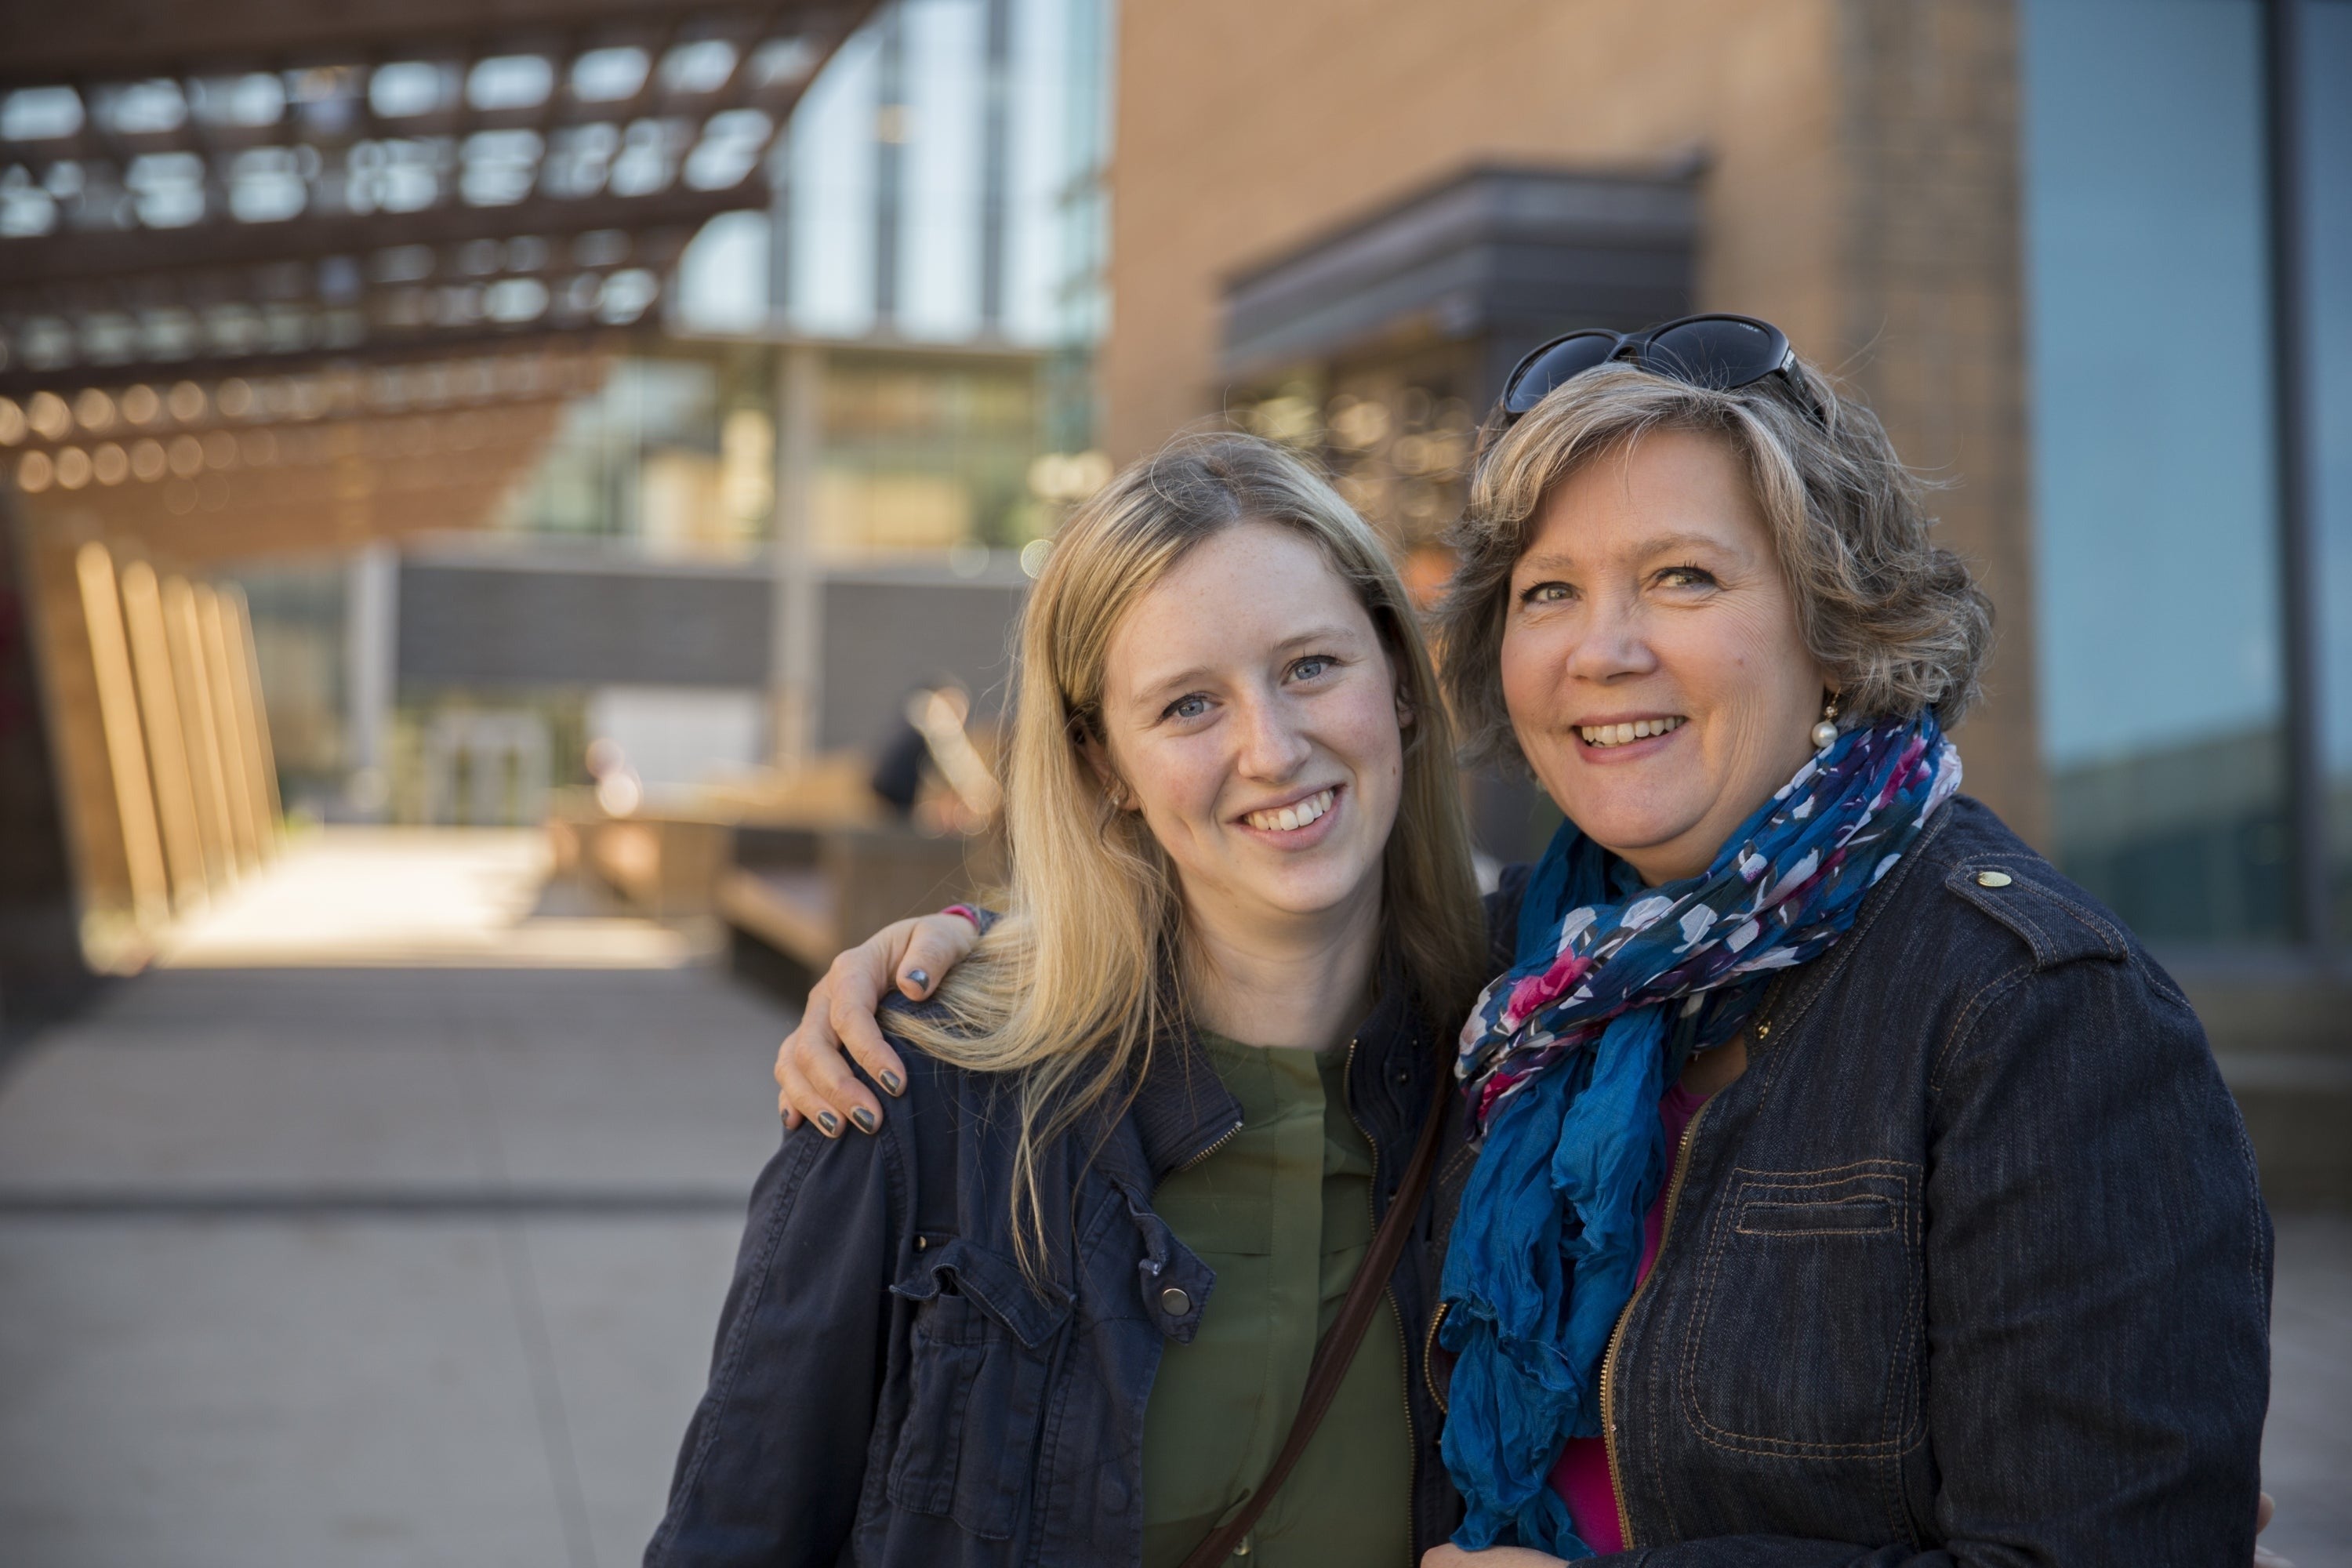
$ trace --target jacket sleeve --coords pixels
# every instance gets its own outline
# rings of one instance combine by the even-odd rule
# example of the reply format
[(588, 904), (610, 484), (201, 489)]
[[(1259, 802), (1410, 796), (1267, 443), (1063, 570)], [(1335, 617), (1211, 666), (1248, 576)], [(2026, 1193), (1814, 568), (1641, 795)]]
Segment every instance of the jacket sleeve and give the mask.
[(788, 1132), (759, 1179), (718, 1331), (709, 1385), (684, 1435), (666, 1514), (645, 1554), (646, 1568), (784, 1568), (836, 1563), (852, 1530), (860, 1499), (888, 1349), (890, 1283), (908, 1223), (908, 1158), (894, 1121), (877, 1136), (827, 1140), (807, 1126)]
[(2241, 1120), (2189, 1005), (2137, 953), (2011, 971), (1977, 992), (1952, 1024), (1933, 1068), (1927, 1226), (1927, 1435), (1939, 1479), (1934, 1525), (1943, 1545), (1925, 1552), (1761, 1538), (1703, 1541), (1626, 1553), (1603, 1561), (1663, 1568), (2067, 1565), (2095, 1563), (2243, 1564), (2252, 1560), (2268, 1372), (2271, 1233)]

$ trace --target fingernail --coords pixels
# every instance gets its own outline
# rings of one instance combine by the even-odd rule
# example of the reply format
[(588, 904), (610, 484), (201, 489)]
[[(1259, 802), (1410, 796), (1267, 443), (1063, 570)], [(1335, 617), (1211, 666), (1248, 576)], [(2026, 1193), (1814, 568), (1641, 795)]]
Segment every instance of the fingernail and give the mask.
[(897, 1073), (885, 1069), (879, 1076), (880, 1084), (892, 1097), (899, 1097), (903, 1092), (903, 1083)]
[(817, 1113), (817, 1121), (823, 1131), (829, 1137), (838, 1136), (840, 1129), (838, 1118), (832, 1112), (828, 1110)]
[(907, 978), (919, 989), (928, 989), (930, 984), (930, 979), (926, 971), (920, 968), (914, 968), (907, 971)]
[(878, 1121), (874, 1112), (861, 1106), (851, 1112), (851, 1119), (861, 1131), (870, 1135), (874, 1132), (878, 1125)]

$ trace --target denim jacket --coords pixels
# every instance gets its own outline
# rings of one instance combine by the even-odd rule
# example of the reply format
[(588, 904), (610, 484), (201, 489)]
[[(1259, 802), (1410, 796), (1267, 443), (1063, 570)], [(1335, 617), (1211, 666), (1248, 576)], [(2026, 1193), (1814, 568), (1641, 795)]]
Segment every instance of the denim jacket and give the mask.
[[(1597, 1562), (1680, 1568), (2075, 1564), (2228, 1565), (2250, 1561), (2267, 1390), (2271, 1233), (2244, 1130), (2189, 1004), (2120, 922), (1965, 795), (1944, 806), (1835, 948), (1780, 979), (1754, 1018), (1746, 1072), (1706, 1104), (1686, 1134), (1656, 1262), (1621, 1321), (1603, 1370), (1603, 1414), (1629, 1550)], [(1452, 1215), (1472, 1158), (1458, 1134), (1441, 1173), (1440, 1214)]]
[[(1139, 1560), (1144, 1414), (1164, 1342), (1190, 1342), (1216, 1280), (1150, 1206), (1160, 1179), (1212, 1151), (1240, 1121), (1240, 1110), (1189, 1035), (1162, 1040), (1117, 1124), (1050, 1145), (1040, 1175), (1050, 1247), (1044, 1290), (1033, 1290), (1017, 1262), (1010, 1198), (1016, 1121), (1003, 1079), (956, 1069), (899, 1044), (910, 1081), (877, 1135), (827, 1140), (806, 1126), (789, 1133), (758, 1181), (716, 1342), (709, 1387), (684, 1436), (667, 1514), (646, 1552), (646, 1568), (851, 1563), (908, 1568), (1096, 1568)], [(1349, 1103), (1376, 1151), (1375, 1208), (1384, 1215), (1432, 1094), (1444, 1090), (1449, 1051), (1392, 983), (1349, 1047)], [(1427, 1205), (1391, 1289), (1406, 1336), (1416, 1553), (1444, 1539), (1459, 1506), (1436, 1454), (1437, 1413), (1419, 1356), (1433, 1292)]]

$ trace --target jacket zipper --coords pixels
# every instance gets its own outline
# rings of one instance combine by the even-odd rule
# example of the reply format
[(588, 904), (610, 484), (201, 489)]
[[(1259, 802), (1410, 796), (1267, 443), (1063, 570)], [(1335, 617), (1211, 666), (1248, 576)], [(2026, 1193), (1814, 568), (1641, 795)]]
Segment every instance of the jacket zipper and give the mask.
[[(1413, 1559), (1418, 1542), (1417, 1522), (1420, 1452), (1410, 1401), (1410, 1348), (1392, 1283), (1383, 1289), (1383, 1297), (1390, 1308), (1399, 1343), (1402, 1385), (1402, 1397), (1414, 1484), (1408, 1490), (1407, 1560)], [(1367, 1190), (1367, 1207), (1376, 1234), (1381, 1221), (1377, 1200), (1379, 1143), (1356, 1112), (1352, 1094), (1352, 1068), (1359, 1040), (1351, 1037), (1342, 1071), (1343, 1103), (1351, 1122), (1375, 1153), (1375, 1171)]]
[(1237, 1120), (1223, 1132), (1207, 1145), (1169, 1172), (1171, 1175), (1189, 1170), (1200, 1164), (1244, 1131), (1244, 1123)]
[[(1615, 1364), (1623, 1331), (1649, 1279), (1655, 1276), (1672, 1236), (1672, 1225), (1684, 1183), (1690, 1169), (1689, 1154), (1698, 1126), (1720, 1091), (1697, 1108), (1681, 1138), (1662, 1224), (1659, 1252), (1649, 1271), (1638, 1283), (1612, 1330), (1604, 1355), (1601, 1377), (1602, 1433), (1624, 1550), (1634, 1548), (1618, 1447), (1613, 1394)], [(1777, 976), (1767, 988), (1751, 1034), (1750, 1057), (1770, 1036), (1780, 1004), (1786, 994), (1787, 974)]]
[(1424, 1384), (1442, 1415), (1450, 1408), (1449, 1403), (1440, 1393), (1434, 1381), (1433, 1356), (1438, 1345), (1438, 1333), (1450, 1310), (1450, 1303), (1442, 1300), (1436, 1303), (1424, 1341)]
[(1712, 1098), (1695, 1113), (1679, 1142), (1675, 1176), (1669, 1186), (1662, 1224), (1659, 1251), (1648, 1274), (1640, 1280), (1613, 1328), (1605, 1351), (1601, 1381), (1602, 1434), (1624, 1550), (1635, 1547), (1622, 1475), (1614, 1415), (1614, 1378), (1616, 1363), (1624, 1330), (1649, 1281), (1663, 1263), (1682, 1188), (1689, 1170), (1689, 1152), (1699, 1124), (1713, 1102)]

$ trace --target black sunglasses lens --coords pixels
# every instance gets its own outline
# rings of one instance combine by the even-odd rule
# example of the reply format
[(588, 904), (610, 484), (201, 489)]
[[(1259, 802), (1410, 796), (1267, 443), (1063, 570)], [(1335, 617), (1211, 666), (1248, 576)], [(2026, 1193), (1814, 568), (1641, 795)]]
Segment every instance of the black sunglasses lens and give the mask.
[(1532, 353), (1515, 373), (1507, 389), (1503, 405), (1509, 415), (1517, 416), (1529, 412), (1551, 391), (1567, 381), (1605, 362), (1622, 341), (1615, 332), (1596, 331), (1574, 334)]
[(1720, 318), (1696, 321), (1672, 327), (1651, 340), (1646, 355), (1654, 369), (1690, 384), (1717, 390), (1728, 390), (1753, 383), (1779, 368), (1787, 349), (1771, 330), (1748, 321)]

